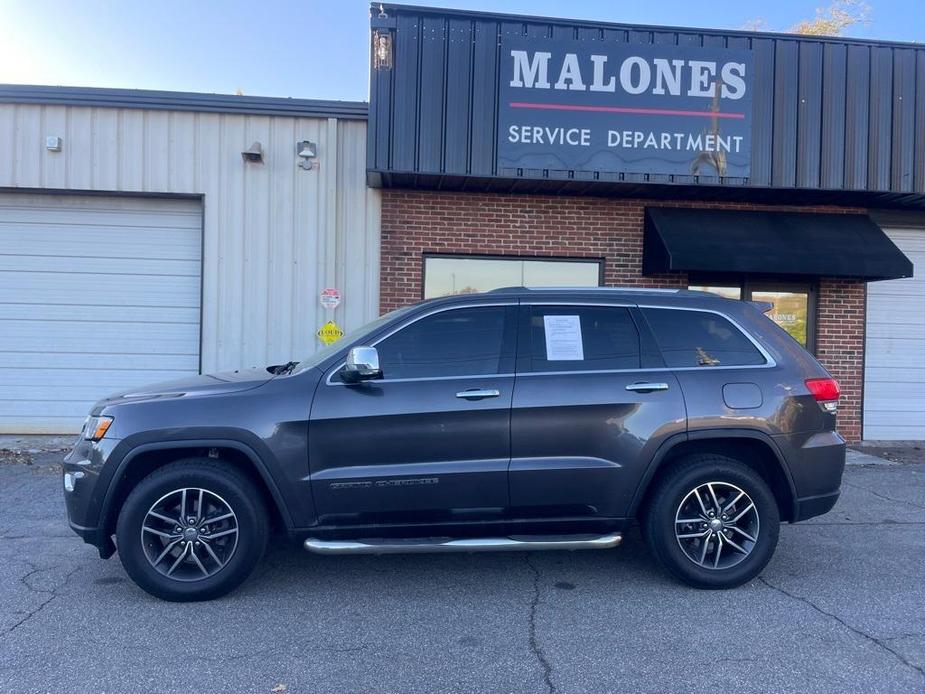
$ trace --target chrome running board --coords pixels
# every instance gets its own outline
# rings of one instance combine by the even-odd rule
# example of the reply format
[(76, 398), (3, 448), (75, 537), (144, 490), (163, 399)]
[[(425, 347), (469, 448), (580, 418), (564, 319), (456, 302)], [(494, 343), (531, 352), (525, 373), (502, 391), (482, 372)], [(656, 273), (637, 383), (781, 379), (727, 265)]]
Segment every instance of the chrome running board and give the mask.
[(431, 539), (346, 541), (335, 540), (331, 541), (309, 538), (304, 541), (304, 548), (313, 553), (334, 555), (345, 554), (378, 554), (508, 551), (607, 549), (618, 546), (622, 540), (622, 534), (614, 533), (600, 536), (569, 536), (551, 537), (547, 536), (532, 538), (528, 536), (513, 536), (509, 537), (435, 540)]

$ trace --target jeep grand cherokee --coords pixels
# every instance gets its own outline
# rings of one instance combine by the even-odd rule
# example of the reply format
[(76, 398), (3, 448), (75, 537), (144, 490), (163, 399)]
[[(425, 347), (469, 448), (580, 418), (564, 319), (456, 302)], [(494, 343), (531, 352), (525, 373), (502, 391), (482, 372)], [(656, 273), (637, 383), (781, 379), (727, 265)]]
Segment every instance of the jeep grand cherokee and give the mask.
[(655, 559), (679, 580), (701, 588), (731, 588), (756, 577), (773, 555), (781, 521), (794, 522), (829, 511), (838, 497), (845, 456), (845, 442), (835, 430), (839, 386), (816, 360), (752, 304), (684, 290), (512, 288), (432, 300), (392, 312), (306, 360), (262, 369), (207, 375), (111, 396), (95, 404), (64, 468), (65, 495), (71, 527), (106, 558), (117, 549), (126, 571), (146, 592), (177, 601), (217, 598), (241, 584), (259, 563), (272, 528), (298, 540), (310, 551), (328, 554), (457, 551), (610, 548), (638, 521)]

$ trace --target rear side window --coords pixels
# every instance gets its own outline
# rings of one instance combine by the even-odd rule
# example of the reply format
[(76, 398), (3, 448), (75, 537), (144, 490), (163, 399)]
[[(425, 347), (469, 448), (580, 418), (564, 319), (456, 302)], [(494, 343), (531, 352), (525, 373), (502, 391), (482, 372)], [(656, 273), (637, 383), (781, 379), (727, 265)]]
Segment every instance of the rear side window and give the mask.
[(643, 309), (644, 314), (657, 340), (667, 366), (675, 368), (689, 367), (737, 366), (761, 365), (767, 362), (752, 342), (728, 320), (717, 314), (699, 311), (664, 309)]
[(531, 372), (594, 370), (637, 369), (640, 365), (640, 352), (638, 331), (627, 309), (618, 307), (596, 306), (534, 306), (530, 308)]
[(376, 344), (384, 379), (398, 379), (499, 374), (505, 330), (506, 306), (492, 306), (455, 309), (439, 312), (416, 321)]

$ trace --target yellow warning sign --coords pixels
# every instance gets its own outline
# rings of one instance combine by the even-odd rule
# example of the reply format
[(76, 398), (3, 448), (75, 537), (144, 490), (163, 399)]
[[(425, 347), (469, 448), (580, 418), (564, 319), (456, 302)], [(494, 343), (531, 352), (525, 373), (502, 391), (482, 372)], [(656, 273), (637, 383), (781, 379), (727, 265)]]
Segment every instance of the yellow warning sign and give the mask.
[(344, 332), (334, 321), (327, 321), (316, 333), (317, 337), (326, 345), (330, 345), (343, 337)]

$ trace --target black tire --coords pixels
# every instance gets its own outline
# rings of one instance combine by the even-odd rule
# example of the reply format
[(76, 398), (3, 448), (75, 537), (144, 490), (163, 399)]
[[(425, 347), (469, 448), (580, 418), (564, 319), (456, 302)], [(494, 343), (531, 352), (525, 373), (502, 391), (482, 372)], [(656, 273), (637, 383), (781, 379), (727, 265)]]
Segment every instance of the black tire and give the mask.
[[(145, 477), (131, 492), (120, 510), (116, 530), (117, 549), (124, 568), (137, 585), (150, 594), (161, 599), (180, 602), (208, 600), (225, 595), (240, 585), (252, 572), (264, 553), (269, 533), (267, 513), (259, 492), (246, 477), (229, 465), (208, 459), (192, 458), (174, 462)], [(195, 527), (195, 545), (181, 532), (178, 540), (172, 539), (175, 529), (187, 530), (187, 526), (168, 527), (172, 525), (147, 514), (159, 503), (169, 504), (178, 498), (183, 499), (189, 524)], [(230, 509), (234, 516), (200, 528), (200, 520), (220, 517), (222, 503)], [(155, 567), (150, 558), (169, 544), (173, 545), (164, 560)], [(192, 555), (186, 554), (169, 577), (165, 573), (182, 551), (195, 553), (196, 564), (192, 563)], [(171, 534), (170, 539), (141, 529), (143, 525)], [(181, 494), (183, 489), (204, 491), (204, 503), (196, 493)], [(207, 553), (206, 543), (213, 552), (214, 561)], [(164, 515), (164, 506), (157, 509)], [(201, 568), (202, 575), (193, 574)]]
[[(687, 584), (701, 589), (723, 589), (736, 587), (755, 578), (770, 561), (778, 541), (780, 520), (778, 507), (773, 493), (760, 475), (740, 461), (720, 455), (703, 454), (688, 456), (671, 467), (658, 481), (642, 520), (645, 539), (657, 561), (672, 575)], [(727, 513), (730, 520), (716, 533), (712, 532), (712, 517), (708, 518), (699, 510), (703, 508), (693, 490), (702, 489), (709, 483), (719, 496), (719, 507), (723, 508), (740, 490), (748, 496)], [(741, 531), (756, 532), (754, 542), (746, 541), (731, 519), (748, 507), (747, 501), (753, 502), (754, 510), (747, 510), (738, 522), (742, 524)], [(681, 539), (676, 535), (689, 535), (711, 531), (708, 542), (699, 538)], [(690, 508), (696, 509), (697, 523), (679, 524), (675, 522), (691, 516)], [(731, 546), (728, 539), (748, 551), (745, 555)], [(715, 514), (716, 504), (706, 503), (706, 512)], [(714, 561), (723, 563), (714, 568)]]

